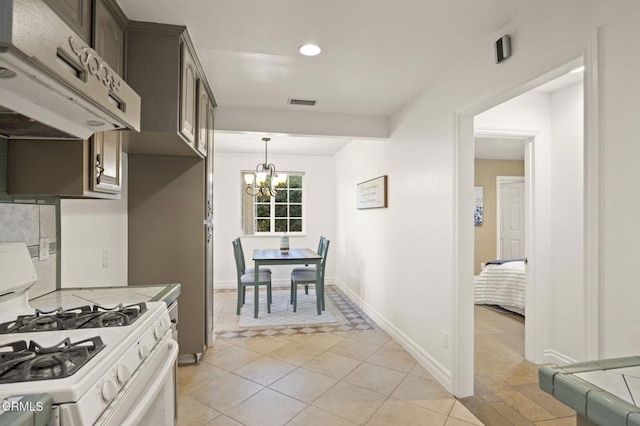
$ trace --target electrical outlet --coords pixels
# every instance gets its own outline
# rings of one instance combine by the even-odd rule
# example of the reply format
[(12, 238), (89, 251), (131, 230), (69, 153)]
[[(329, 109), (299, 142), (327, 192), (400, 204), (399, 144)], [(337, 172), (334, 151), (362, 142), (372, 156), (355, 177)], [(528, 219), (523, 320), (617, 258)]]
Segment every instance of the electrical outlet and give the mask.
[(108, 250), (104, 250), (102, 253), (102, 266), (103, 268), (107, 268), (109, 265), (109, 252)]
[(39, 260), (45, 260), (49, 259), (49, 238), (40, 238), (39, 243)]
[(442, 343), (442, 345), (445, 349), (448, 348), (448, 334), (445, 330), (441, 331)]

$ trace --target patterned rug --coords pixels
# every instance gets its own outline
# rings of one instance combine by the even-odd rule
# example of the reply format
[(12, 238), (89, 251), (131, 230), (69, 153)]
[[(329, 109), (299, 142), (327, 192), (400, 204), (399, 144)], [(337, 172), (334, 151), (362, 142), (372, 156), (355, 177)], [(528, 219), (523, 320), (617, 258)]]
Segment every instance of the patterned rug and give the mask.
[(336, 312), (337, 316), (341, 316), (329, 299), (325, 302), (326, 308), (319, 316), (317, 313), (315, 289), (310, 287), (309, 294), (305, 294), (303, 288), (300, 288), (297, 297), (297, 305), (296, 312), (293, 312), (293, 305), (290, 304), (290, 290), (272, 290), (272, 296), (271, 313), (267, 313), (266, 297), (262, 297), (259, 306), (259, 314), (258, 318), (254, 318), (254, 302), (253, 297), (247, 300), (241, 311), (240, 319), (238, 325), (240, 328), (249, 327), (267, 327), (278, 326), (335, 323), (337, 322), (332, 312)]
[[(258, 336), (280, 336), (289, 335), (356, 331), (380, 329), (359, 307), (354, 304), (336, 287), (327, 285), (325, 289), (325, 301), (326, 309), (321, 315), (317, 315), (313, 288), (309, 288), (309, 294), (305, 295), (302, 289), (298, 292), (298, 312), (293, 313), (292, 307), (289, 303), (289, 290), (273, 290), (272, 314), (266, 314), (266, 304), (261, 304), (259, 308), (260, 315), (258, 319), (253, 319), (253, 300), (249, 301), (251, 293), (247, 293), (247, 300), (241, 311), (241, 317), (236, 330), (216, 330), (216, 337), (224, 339), (244, 338)], [(280, 307), (275, 308), (277, 299)]]

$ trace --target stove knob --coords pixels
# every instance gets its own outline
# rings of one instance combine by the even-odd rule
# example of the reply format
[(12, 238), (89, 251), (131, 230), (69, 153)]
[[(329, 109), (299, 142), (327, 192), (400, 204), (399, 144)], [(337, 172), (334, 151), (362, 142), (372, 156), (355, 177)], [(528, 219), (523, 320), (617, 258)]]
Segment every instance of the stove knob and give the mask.
[(144, 345), (140, 345), (139, 348), (139, 355), (141, 359), (145, 359), (149, 354), (149, 349)]
[(127, 382), (128, 382), (131, 377), (131, 373), (128, 368), (124, 365), (120, 365), (117, 369), (116, 373), (116, 377), (119, 384), (123, 385)]
[(108, 403), (112, 400), (114, 399), (118, 392), (118, 389), (113, 381), (109, 379), (104, 382), (101, 389), (101, 395), (104, 401)]
[(159, 324), (155, 327), (154, 331), (154, 335), (156, 339), (156, 340), (160, 340), (162, 337), (164, 333), (163, 327)]

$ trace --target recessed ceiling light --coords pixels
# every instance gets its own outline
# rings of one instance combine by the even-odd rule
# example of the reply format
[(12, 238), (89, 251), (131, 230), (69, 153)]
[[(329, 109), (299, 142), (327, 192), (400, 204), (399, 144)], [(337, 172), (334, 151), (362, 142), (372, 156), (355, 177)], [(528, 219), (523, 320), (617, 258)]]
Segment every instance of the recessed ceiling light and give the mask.
[(579, 67), (569, 72), (572, 73), (576, 73), (583, 72), (585, 70), (585, 66), (580, 66), (582, 67)]
[(299, 52), (302, 54), (306, 56), (314, 56), (318, 55), (321, 51), (321, 49), (318, 45), (312, 44), (305, 44), (301, 46), (300, 45)]

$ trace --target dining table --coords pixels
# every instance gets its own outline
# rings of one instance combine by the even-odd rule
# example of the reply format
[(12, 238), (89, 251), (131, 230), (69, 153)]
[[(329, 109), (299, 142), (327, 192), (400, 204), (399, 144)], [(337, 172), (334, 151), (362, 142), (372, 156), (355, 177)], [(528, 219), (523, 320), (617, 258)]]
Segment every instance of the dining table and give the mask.
[[(260, 266), (271, 265), (294, 265), (298, 264), (305, 265), (315, 265), (316, 273), (316, 302), (318, 315), (320, 315), (324, 301), (324, 293), (323, 284), (321, 278), (321, 266), (322, 256), (318, 254), (313, 250), (309, 248), (290, 249), (285, 252), (278, 249), (255, 249), (253, 252), (254, 270), (259, 271)], [(254, 317), (257, 318), (258, 314), (258, 292), (254, 290)], [(255, 284), (255, 288), (258, 289), (259, 274), (254, 274)]]

